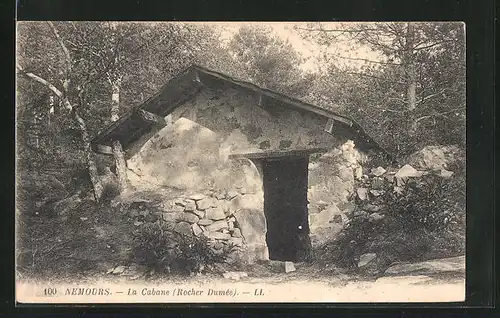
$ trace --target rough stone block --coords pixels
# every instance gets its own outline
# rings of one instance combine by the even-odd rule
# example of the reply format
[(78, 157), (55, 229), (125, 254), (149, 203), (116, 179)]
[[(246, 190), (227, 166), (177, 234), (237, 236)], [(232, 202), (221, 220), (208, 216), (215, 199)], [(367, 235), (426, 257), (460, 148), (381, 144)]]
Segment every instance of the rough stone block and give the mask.
[(228, 241), (229, 244), (233, 244), (235, 246), (241, 247), (243, 244), (243, 239), (240, 237), (231, 237)]
[(226, 192), (226, 197), (225, 195), (226, 200), (231, 200), (237, 196), (238, 196), (239, 193), (237, 191), (233, 190), (230, 190)]
[(181, 213), (174, 212), (172, 213), (162, 213), (162, 219), (166, 222), (177, 222), (178, 218), (179, 220), (179, 214)]
[(226, 234), (219, 232), (214, 232), (206, 231), (208, 232), (204, 232), (204, 235), (209, 238), (211, 239), (224, 240), (228, 240), (232, 237), (228, 234)]
[(226, 218), (226, 216), (222, 208), (218, 207), (214, 207), (216, 208), (208, 208), (206, 211), (206, 218), (213, 220), (222, 220)]
[(203, 218), (198, 221), (198, 224), (202, 226), (207, 226), (213, 223), (215, 221), (205, 218)]
[(199, 221), (199, 217), (194, 214), (187, 212), (183, 212), (185, 213), (179, 213), (179, 217), (178, 220), (181, 221), (187, 222), (193, 224), (191, 223), (195, 223)]
[(191, 235), (193, 234), (191, 224), (190, 224), (186, 222), (178, 222), (174, 227), (174, 231), (181, 234), (187, 235)]
[(265, 234), (267, 229), (266, 224), (266, 220), (263, 211), (257, 210), (240, 210), (235, 212), (234, 216), (239, 225), (242, 235), (245, 239), (247, 243), (254, 244), (266, 245), (265, 238)]
[(194, 223), (193, 225), (192, 223), (192, 230), (195, 236), (197, 236), (202, 235), (200, 234), (204, 232), (203, 231), (202, 229), (198, 224)]
[(364, 200), (368, 200), (368, 189), (366, 188), (358, 188), (357, 191), (356, 191), (359, 198), (360, 199), (364, 201)]
[(194, 201), (190, 200), (186, 200), (184, 207), (184, 210), (189, 212), (197, 210), (196, 209), (196, 205)]
[(228, 223), (224, 220), (218, 220), (220, 221), (215, 221), (215, 222), (211, 224), (206, 227), (208, 231), (212, 232), (218, 231), (224, 229), (228, 229)]
[(288, 273), (296, 271), (296, 269), (293, 262), (289, 261), (286, 261), (284, 265), (284, 269), (285, 273)]
[(192, 200), (197, 201), (204, 199), (206, 196), (202, 194), (199, 193), (195, 194), (188, 196), (188, 198)]
[(177, 205), (184, 207), (186, 205), (186, 201), (184, 199), (180, 198), (176, 198), (175, 200), (174, 198), (174, 204)]
[(193, 213), (199, 217), (200, 219), (205, 217), (206, 213), (205, 211), (195, 210), (190, 212)]
[(238, 238), (242, 237), (242, 236), (241, 232), (239, 228), (234, 228), (232, 232), (232, 236)]
[(215, 203), (213, 198), (205, 198), (195, 202), (198, 210), (205, 210), (218, 205)]

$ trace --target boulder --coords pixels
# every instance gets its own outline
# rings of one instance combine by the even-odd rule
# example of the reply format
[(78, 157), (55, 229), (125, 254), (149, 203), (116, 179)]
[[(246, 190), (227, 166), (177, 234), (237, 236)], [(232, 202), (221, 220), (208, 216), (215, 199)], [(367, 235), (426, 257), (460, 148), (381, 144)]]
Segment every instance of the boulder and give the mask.
[(284, 269), (285, 273), (288, 273), (296, 271), (294, 264), (294, 263), (290, 261), (286, 261), (284, 265), (285, 268)]
[(206, 227), (207, 230), (211, 232), (215, 232), (224, 229), (228, 229), (228, 223), (224, 220), (218, 220), (220, 221), (215, 221), (215, 222), (207, 226)]
[(384, 217), (384, 216), (380, 214), (375, 212), (375, 213), (370, 214), (369, 217), (369, 221), (372, 222), (377, 222), (383, 219)]
[(368, 265), (370, 263), (376, 259), (377, 255), (376, 253), (367, 253), (360, 256), (358, 264), (358, 267), (361, 268)]
[(245, 272), (224, 272), (223, 275), (224, 278), (229, 279), (235, 280), (239, 280), (243, 277), (248, 277), (248, 274)]
[(423, 172), (417, 170), (410, 165), (406, 164), (401, 168), (398, 171), (395, 175), (396, 180), (398, 186), (402, 186), (408, 178), (417, 177), (421, 177), (423, 174)]
[(444, 178), (450, 178), (453, 174), (453, 172), (451, 171), (445, 170), (447, 169), (444, 169), (440, 170), (440, 176)]
[(379, 166), (380, 167), (374, 168), (371, 169), (371, 174), (378, 177), (383, 175), (386, 171), (387, 170), (383, 168)]
[(390, 267), (385, 271), (385, 275), (397, 276), (410, 275), (433, 275), (447, 273), (454, 273), (465, 274), (465, 256), (460, 256), (456, 257), (442, 259), (438, 259), (415, 263), (404, 264), (400, 264), (394, 265)]
[(205, 217), (212, 220), (222, 220), (226, 218), (226, 216), (222, 208), (220, 207), (216, 207), (214, 208), (209, 208), (204, 212), (206, 212)]
[(360, 199), (364, 201), (364, 200), (368, 200), (368, 189), (366, 188), (358, 188), (356, 191), (359, 198)]
[(385, 191), (381, 190), (370, 190), (370, 193), (374, 196), (376, 197), (381, 195), (385, 193)]
[(187, 235), (191, 235), (193, 234), (191, 224), (181, 221), (175, 225), (173, 230), (178, 233), (180, 234)]
[(408, 163), (420, 169), (425, 170), (432, 170), (439, 171), (446, 168), (457, 161), (457, 155), (460, 151), (458, 147), (453, 145), (451, 146), (427, 146), (409, 156), (407, 160)]
[(266, 262), (267, 266), (271, 269), (271, 271), (278, 273), (288, 273), (296, 271), (296, 269), (293, 262), (289, 261), (270, 260)]

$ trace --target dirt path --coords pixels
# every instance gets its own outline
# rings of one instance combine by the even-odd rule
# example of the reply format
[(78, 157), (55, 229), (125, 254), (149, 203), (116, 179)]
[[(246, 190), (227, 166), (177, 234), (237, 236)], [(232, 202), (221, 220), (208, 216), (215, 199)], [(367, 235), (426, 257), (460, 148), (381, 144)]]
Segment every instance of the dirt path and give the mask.
[[(106, 297), (99, 295), (78, 296), (61, 294), (49, 301), (56, 303), (72, 302), (89, 303), (95, 302), (160, 303), (179, 302), (183, 303), (268, 302), (436, 302), (463, 301), (465, 296), (465, 274), (459, 259), (451, 259), (411, 264), (400, 265), (398, 270), (406, 274), (370, 279), (343, 274), (326, 269), (318, 270), (312, 267), (298, 266), (296, 272), (286, 273), (267, 273), (258, 268), (248, 272), (248, 276), (241, 276), (237, 280), (222, 277), (216, 274), (187, 277), (152, 277), (148, 279), (113, 275), (102, 275), (76, 282), (69, 281), (49, 285), (63, 292), (76, 288), (95, 288), (106, 289), (110, 292)], [(26, 301), (39, 301), (46, 302), (47, 298), (40, 297), (41, 290), (47, 287), (47, 283), (38, 281), (24, 281), (17, 285), (18, 294)], [(432, 266), (432, 271), (423, 274), (423, 268)], [(132, 289), (136, 294), (129, 294)], [(409, 273), (412, 269), (414, 274)]]

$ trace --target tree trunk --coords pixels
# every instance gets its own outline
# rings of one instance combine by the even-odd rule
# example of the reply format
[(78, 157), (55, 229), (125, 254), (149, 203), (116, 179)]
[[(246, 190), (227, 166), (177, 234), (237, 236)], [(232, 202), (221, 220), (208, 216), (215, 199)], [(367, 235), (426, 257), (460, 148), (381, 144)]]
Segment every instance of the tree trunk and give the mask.
[(86, 159), (90, 177), (91, 181), (93, 185), (95, 200), (99, 201), (103, 193), (103, 186), (98, 174), (97, 166), (95, 161), (91, 147), (90, 139), (85, 122), (79, 115), (77, 111), (73, 110), (74, 117), (77, 122), (81, 132), (84, 147), (84, 151), (86, 155)]
[(116, 173), (118, 180), (120, 188), (120, 193), (127, 189), (128, 187), (127, 169), (123, 151), (122, 146), (119, 140), (115, 140), (113, 143), (113, 155), (115, 159), (116, 169)]
[(119, 78), (115, 79), (117, 80), (112, 81), (111, 86), (112, 91), (111, 106), (111, 121), (113, 122), (118, 120), (119, 118), (119, 107), (120, 99), (121, 79)]
[(408, 110), (413, 111), (416, 107), (416, 85), (417, 87), (416, 78), (416, 67), (414, 59), (415, 32), (413, 23), (408, 23), (407, 26), (405, 49), (404, 56), (404, 63), (406, 71), (407, 79), (407, 104)]
[[(120, 193), (127, 189), (128, 187), (127, 168), (124, 154), (122, 146), (119, 140), (114, 140), (112, 147), (114, 160), (115, 158), (116, 175), (118, 179), (120, 189)], [(120, 96), (121, 82), (121, 78), (117, 76), (114, 80), (110, 80), (112, 96), (111, 97), (111, 121), (114, 122), (119, 119), (119, 106)]]

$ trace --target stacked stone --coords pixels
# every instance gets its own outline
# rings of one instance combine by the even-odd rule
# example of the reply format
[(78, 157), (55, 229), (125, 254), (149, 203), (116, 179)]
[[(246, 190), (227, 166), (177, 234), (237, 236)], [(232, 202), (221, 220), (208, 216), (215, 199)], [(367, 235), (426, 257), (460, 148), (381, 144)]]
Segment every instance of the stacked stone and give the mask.
[(210, 194), (206, 195), (202, 194), (183, 195), (163, 202), (154, 210), (150, 208), (141, 208), (130, 210), (129, 215), (135, 219), (134, 225), (140, 225), (147, 222), (156, 222), (160, 217), (163, 222), (171, 225), (174, 231), (181, 234), (191, 236), (204, 236), (211, 240), (215, 249), (220, 249), (223, 245), (230, 244), (239, 247), (243, 246), (243, 239), (242, 234), (233, 215), (236, 210), (231, 207), (231, 201), (241, 194), (235, 191), (229, 191), (225, 193)]
[(362, 178), (362, 168), (360, 163), (363, 159), (363, 155), (357, 151), (353, 142), (349, 141), (342, 145), (333, 149), (319, 158), (317, 162), (310, 164), (310, 185), (308, 193), (309, 206), (308, 206), (311, 237), (313, 245), (319, 245), (337, 234), (348, 223), (348, 218), (355, 209), (355, 205), (352, 201), (352, 196), (355, 190), (356, 179)]

